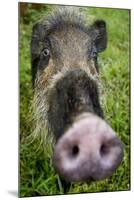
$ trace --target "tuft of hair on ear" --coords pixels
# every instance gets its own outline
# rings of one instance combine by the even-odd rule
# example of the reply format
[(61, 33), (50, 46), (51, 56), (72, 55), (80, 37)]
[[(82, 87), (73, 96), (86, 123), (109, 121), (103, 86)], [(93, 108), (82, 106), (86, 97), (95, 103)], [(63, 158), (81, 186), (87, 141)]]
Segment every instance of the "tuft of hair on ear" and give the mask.
[(106, 22), (103, 20), (96, 20), (94, 23), (94, 25), (95, 27), (100, 29), (101, 28), (106, 28)]

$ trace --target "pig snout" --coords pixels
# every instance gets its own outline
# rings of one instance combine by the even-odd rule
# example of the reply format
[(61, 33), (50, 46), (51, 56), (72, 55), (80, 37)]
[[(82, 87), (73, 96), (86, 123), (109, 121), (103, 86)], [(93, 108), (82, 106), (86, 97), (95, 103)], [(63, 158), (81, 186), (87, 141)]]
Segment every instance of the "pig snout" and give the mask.
[(64, 179), (69, 182), (83, 181), (90, 180), (100, 180), (109, 177), (114, 172), (121, 162), (123, 157), (123, 145), (120, 140), (110, 126), (103, 120), (97, 116), (93, 114), (89, 113), (82, 115), (73, 123), (72, 127), (68, 129), (58, 141), (55, 148), (54, 152), (53, 161), (54, 166), (59, 175)]

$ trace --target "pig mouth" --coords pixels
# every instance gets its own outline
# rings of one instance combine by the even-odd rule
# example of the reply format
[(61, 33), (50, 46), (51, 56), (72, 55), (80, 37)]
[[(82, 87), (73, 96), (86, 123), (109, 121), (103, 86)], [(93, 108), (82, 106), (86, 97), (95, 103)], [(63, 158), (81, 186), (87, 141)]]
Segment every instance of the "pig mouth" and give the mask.
[(99, 180), (104, 179), (111, 176), (120, 164), (123, 158), (123, 144), (109, 125), (102, 119), (95, 115), (90, 113), (85, 113), (87, 114), (82, 115), (73, 123), (72, 127), (68, 129), (58, 141), (54, 150), (53, 160), (53, 164), (58, 174), (64, 179), (69, 182), (73, 182), (93, 180)]

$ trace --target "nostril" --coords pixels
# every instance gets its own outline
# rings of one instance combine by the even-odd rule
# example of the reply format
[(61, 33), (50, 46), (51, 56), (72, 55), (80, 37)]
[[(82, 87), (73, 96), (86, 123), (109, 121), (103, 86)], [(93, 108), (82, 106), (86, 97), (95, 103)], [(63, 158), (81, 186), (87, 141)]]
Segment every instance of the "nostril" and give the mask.
[(110, 147), (106, 144), (102, 144), (100, 148), (100, 152), (101, 156), (106, 156), (110, 151)]
[(74, 147), (73, 145), (72, 152), (72, 156), (75, 157), (79, 154), (79, 148), (76, 144)]

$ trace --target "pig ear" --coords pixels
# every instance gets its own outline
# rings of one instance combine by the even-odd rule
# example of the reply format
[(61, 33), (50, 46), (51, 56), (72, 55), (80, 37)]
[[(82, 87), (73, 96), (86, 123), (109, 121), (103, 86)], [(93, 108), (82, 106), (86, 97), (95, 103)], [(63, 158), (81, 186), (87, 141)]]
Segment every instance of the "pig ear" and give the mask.
[(106, 49), (107, 45), (107, 33), (106, 26), (106, 22), (102, 20), (99, 20), (95, 21), (93, 25), (92, 25), (90, 30), (92, 35), (92, 37), (96, 46), (97, 52), (100, 52)]
[(43, 40), (44, 34), (44, 26), (40, 23), (36, 23), (33, 27), (32, 33), (31, 46), (31, 52), (32, 60), (36, 59), (40, 53), (41, 48)]
[(32, 81), (34, 86), (34, 83), (37, 71), (37, 67), (39, 62), (40, 54), (42, 48), (44, 35), (44, 30), (45, 30), (43, 25), (40, 23), (36, 23), (33, 27), (32, 33), (31, 44), (31, 56), (32, 72)]

